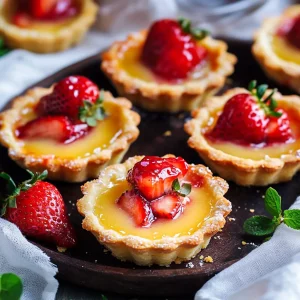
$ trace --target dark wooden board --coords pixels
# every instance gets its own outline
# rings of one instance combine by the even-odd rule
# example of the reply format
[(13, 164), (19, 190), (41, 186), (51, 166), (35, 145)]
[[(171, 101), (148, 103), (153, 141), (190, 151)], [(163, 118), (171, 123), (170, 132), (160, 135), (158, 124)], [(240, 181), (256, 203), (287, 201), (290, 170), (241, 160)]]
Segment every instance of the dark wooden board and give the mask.
[[(34, 242), (51, 257), (52, 262), (58, 266), (59, 272), (58, 277), (65, 280), (90, 288), (130, 295), (165, 296), (176, 296), (192, 294), (202, 286), (209, 278), (243, 257), (256, 247), (262, 241), (253, 239), (243, 234), (242, 227), (244, 220), (253, 214), (248, 209), (255, 209), (255, 215), (264, 213), (262, 196), (266, 188), (256, 188), (240, 187), (232, 183), (226, 197), (232, 202), (233, 210), (230, 217), (236, 219), (231, 221), (228, 220), (224, 230), (212, 239), (207, 249), (200, 253), (205, 256), (209, 255), (213, 257), (214, 263), (200, 265), (199, 255), (190, 262), (178, 265), (172, 264), (169, 268), (161, 267), (138, 267), (131, 263), (123, 263), (114, 258), (108, 253), (103, 253), (104, 249), (89, 232), (84, 231), (81, 227), (82, 218), (77, 212), (75, 203), (81, 197), (80, 184), (54, 182), (63, 195), (79, 238), (79, 242), (77, 247), (62, 254), (57, 252), (53, 246)], [(187, 146), (186, 142), (188, 137), (183, 130), (183, 125), (189, 114), (170, 114), (149, 113), (136, 108), (141, 115), (140, 136), (127, 153), (127, 157), (140, 154), (155, 155), (162, 155), (170, 153), (184, 157), (188, 162), (197, 164), (202, 162), (196, 153)], [(273, 87), (277, 85), (273, 82), (269, 82), (260, 69), (251, 54), (249, 44), (229, 42), (230, 51), (237, 55), (239, 59), (234, 75), (228, 80), (225, 89), (235, 86), (247, 86), (250, 80), (257, 79), (260, 83), (267, 82)], [(38, 83), (35, 85), (46, 87), (66, 76), (72, 74), (78, 74), (87, 76), (102, 88), (112, 91), (116, 95), (115, 90), (100, 70), (100, 59), (97, 55), (69, 67)], [(283, 198), (283, 207), (286, 208), (290, 206), (300, 191), (299, 181), (300, 175), (298, 175), (290, 182), (275, 186)], [(6, 149), (0, 147), (0, 170), (7, 171), (19, 180), (23, 179), (26, 175), (24, 171), (8, 158)], [(173, 134), (167, 138), (163, 135), (168, 129)], [(280, 87), (283, 93), (289, 94), (292, 92)], [(250, 243), (244, 246), (240, 245), (243, 240)]]

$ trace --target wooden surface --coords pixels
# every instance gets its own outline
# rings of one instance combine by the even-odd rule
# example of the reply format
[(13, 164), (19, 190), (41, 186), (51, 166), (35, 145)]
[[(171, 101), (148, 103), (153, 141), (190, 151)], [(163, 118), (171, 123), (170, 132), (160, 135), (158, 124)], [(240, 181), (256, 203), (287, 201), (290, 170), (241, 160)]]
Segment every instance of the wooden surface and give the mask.
[[(59, 253), (50, 245), (37, 243), (51, 258), (51, 260), (59, 267), (59, 278), (85, 287), (100, 290), (105, 294), (109, 292), (115, 292), (126, 295), (156, 297), (161, 296), (165, 297), (185, 295), (183, 299), (187, 299), (206, 282), (210, 278), (217, 273), (243, 257), (260, 244), (260, 240), (253, 239), (243, 234), (242, 227), (244, 220), (252, 215), (249, 209), (255, 209), (255, 215), (264, 213), (262, 196), (267, 188), (256, 188), (240, 187), (230, 182), (230, 188), (226, 196), (233, 203), (233, 210), (224, 229), (212, 239), (207, 249), (202, 251), (201, 255), (214, 257), (214, 264), (202, 264), (199, 258), (200, 254), (190, 262), (178, 265), (172, 264), (170, 268), (158, 267), (144, 268), (136, 266), (130, 263), (123, 263), (114, 258), (108, 253), (104, 253), (103, 248), (89, 232), (85, 232), (81, 227), (82, 218), (76, 210), (75, 203), (81, 197), (80, 184), (75, 184), (56, 182), (55, 184), (63, 195), (79, 238), (78, 246), (64, 254)], [(140, 129), (141, 133), (139, 138), (130, 148), (127, 157), (138, 154), (159, 155), (170, 153), (184, 157), (188, 162), (197, 164), (202, 162), (196, 153), (187, 147), (187, 136), (182, 129), (183, 125), (189, 114), (177, 114), (171, 115), (145, 112), (137, 109), (142, 118)], [(257, 79), (259, 83), (268, 82), (249, 52), (251, 47), (247, 44), (230, 43), (230, 51), (236, 54), (239, 58), (235, 73), (228, 82), (225, 88), (236, 86), (247, 86), (250, 80)], [(93, 57), (72, 66), (36, 84), (42, 86), (49, 86), (54, 82), (70, 74), (79, 74), (87, 76), (98, 84), (102, 88), (110, 90), (116, 95), (115, 91), (99, 69), (100, 61), (99, 57)], [(283, 197), (283, 208), (289, 207), (300, 191), (299, 181), (300, 177), (298, 174), (291, 182), (274, 186)], [(15, 177), (20, 180), (24, 178), (25, 172), (7, 157), (6, 149), (0, 148), (1, 154), (0, 168), (11, 173)], [(167, 138), (163, 135), (168, 129), (173, 134)], [(66, 299), (80, 299), (79, 293)], [(290, 93), (286, 89), (279, 88), (282, 93)], [(244, 246), (240, 245), (243, 240), (249, 243)], [(62, 300), (64, 291), (60, 290), (59, 294)], [(94, 295), (101, 295), (97, 291)], [(271, 87), (276, 86), (272, 82)]]

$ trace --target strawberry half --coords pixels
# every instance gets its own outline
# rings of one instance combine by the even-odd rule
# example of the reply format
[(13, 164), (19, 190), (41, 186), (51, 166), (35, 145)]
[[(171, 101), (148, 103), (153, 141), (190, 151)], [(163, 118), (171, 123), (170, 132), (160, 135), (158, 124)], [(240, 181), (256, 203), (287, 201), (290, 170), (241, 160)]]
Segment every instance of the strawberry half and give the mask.
[(56, 4), (56, 3), (61, 2), (58, 0), (30, 0), (29, 3), (29, 9), (31, 16), (37, 19), (42, 19), (46, 16), (48, 15), (51, 10)]
[(151, 202), (150, 205), (153, 213), (155, 217), (160, 218), (173, 219), (179, 216), (181, 213), (183, 209), (182, 203), (181, 199), (179, 195), (175, 193), (172, 193), (164, 195), (163, 196)]
[(20, 139), (35, 139), (39, 138), (44, 139), (51, 139), (59, 142), (63, 142), (67, 140), (72, 137), (73, 131), (73, 125), (67, 117), (61, 116), (48, 116), (46, 117), (41, 117), (37, 119), (33, 120), (29, 122), (23, 126), (18, 128), (16, 134)]
[(118, 200), (117, 203), (122, 209), (130, 215), (137, 226), (147, 227), (148, 226), (153, 222), (153, 217), (152, 212), (148, 203), (143, 198), (136, 190), (131, 190), (123, 193)]
[(37, 107), (37, 111), (39, 115), (62, 115), (67, 116), (74, 119), (78, 119), (79, 113), (79, 109), (84, 105), (84, 101), (95, 103), (99, 96), (99, 90), (97, 86), (91, 81), (87, 78), (82, 76), (70, 76), (60, 81), (55, 85), (52, 93), (41, 98), (41, 99)]
[(286, 37), (289, 42), (289, 43), (298, 48), (300, 48), (300, 16), (295, 17), (290, 24), (290, 28), (289, 29), (287, 25), (286, 28), (287, 32), (285, 33)]
[(191, 28), (191, 23), (187, 20), (178, 21), (167, 19), (155, 21), (149, 30), (142, 52), (141, 61), (157, 75), (167, 80), (176, 80), (186, 78), (191, 70), (192, 71), (206, 56), (207, 52), (205, 48), (197, 44), (197, 41), (205, 36), (204, 32), (198, 29), (197, 33), (202, 32), (203, 34), (195, 35), (196, 30)]
[(34, 174), (30, 172), (31, 178), (22, 183), (17, 188), (8, 174), (4, 173), (0, 173), (0, 177), (7, 180), (10, 188), (11, 195), (2, 201), (2, 211), (6, 219), (18, 226), (22, 233), (30, 237), (49, 242), (54, 243), (59, 247), (66, 248), (74, 247), (76, 243), (76, 237), (75, 232), (68, 218), (63, 199), (56, 187), (49, 183), (41, 181), (48, 175), (45, 170), (42, 174)]
[(168, 158), (162, 158), (155, 156), (146, 156), (139, 162), (135, 164), (133, 168), (129, 171), (127, 180), (132, 183), (141, 193), (146, 199), (150, 201), (160, 197), (164, 194), (172, 190), (172, 184), (175, 179), (181, 176), (186, 173), (186, 165), (184, 164), (184, 160), (180, 158), (176, 159), (171, 159), (170, 163)]

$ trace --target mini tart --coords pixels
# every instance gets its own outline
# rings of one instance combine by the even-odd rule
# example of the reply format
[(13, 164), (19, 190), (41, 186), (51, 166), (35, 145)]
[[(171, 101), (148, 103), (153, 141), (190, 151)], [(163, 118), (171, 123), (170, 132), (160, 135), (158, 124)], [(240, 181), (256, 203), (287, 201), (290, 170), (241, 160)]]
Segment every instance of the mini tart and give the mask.
[[(222, 111), (225, 104), (230, 98), (237, 94), (250, 92), (242, 88), (235, 88), (227, 91), (224, 95), (214, 97), (203, 107), (192, 112), (192, 119), (187, 122), (184, 127), (186, 132), (191, 136), (188, 141), (188, 145), (197, 151), (200, 156), (211, 169), (220, 175), (224, 179), (233, 181), (240, 185), (247, 186), (251, 185), (260, 186), (265, 186), (271, 184), (288, 181), (293, 177), (300, 167), (300, 143), (299, 150), (295, 149), (289, 153), (282, 154), (278, 157), (270, 157), (271, 153), (265, 153), (263, 159), (253, 159), (236, 156), (226, 153), (221, 150), (215, 148), (213, 144), (209, 143), (205, 135), (206, 129), (213, 123), (213, 119)], [(299, 108), (300, 102), (300, 97), (296, 96), (283, 96), (277, 92), (274, 96), (279, 106), (284, 105), (284, 107), (292, 110), (297, 115), (297, 119), (300, 120), (300, 112)], [(243, 149), (254, 149), (250, 147), (242, 146)], [(298, 135), (297, 139), (299, 143), (300, 138)], [(232, 150), (235, 146), (232, 142)], [(264, 147), (258, 151), (263, 151)], [(278, 148), (278, 145), (273, 146)]]
[[(257, 32), (254, 39), (254, 43), (252, 48), (252, 52), (267, 76), (281, 84), (289, 87), (299, 93), (300, 93), (300, 64), (292, 61), (291, 57), (295, 52), (300, 58), (300, 50), (284, 41), (282, 38), (276, 40), (276, 33), (280, 26), (287, 20), (297, 16), (300, 14), (300, 5), (294, 5), (285, 10), (281, 16), (277, 17), (267, 18), (261, 27)], [(280, 57), (276, 52), (275, 46), (285, 57)]]
[(101, 68), (112, 82), (116, 88), (119, 94), (126, 97), (136, 105), (150, 111), (156, 111), (177, 112), (183, 110), (189, 111), (198, 107), (206, 99), (217, 92), (224, 84), (227, 76), (233, 73), (236, 60), (235, 56), (227, 52), (227, 46), (224, 42), (207, 37), (200, 42), (208, 51), (211, 64), (210, 70), (208, 70), (206, 75), (201, 78), (191, 80), (187, 79), (179, 83), (174, 84), (170, 83), (160, 83), (156, 81), (146, 81), (132, 76), (125, 70), (121, 67), (120, 62), (129, 49), (135, 49), (139, 52), (142, 48), (148, 32), (146, 29), (137, 33), (129, 35), (125, 41), (115, 42), (108, 51), (103, 54)]
[[(39, 28), (22, 28), (12, 24), (7, 16), (7, 10), (10, 9), (12, 4), (7, 4), (11, 1), (3, 1), (0, 5), (0, 34), (5, 40), (6, 46), (13, 48), (20, 48), (39, 53), (46, 53), (62, 51), (80, 42), (83, 37), (95, 20), (98, 9), (98, 6), (91, 0), (81, 0), (81, 8), (79, 14), (71, 18), (61, 21), (49, 21), (42, 24), (43, 30), (39, 30)], [(55, 30), (51, 27), (55, 25)], [(49, 30), (45, 27), (48, 26)], [(61, 27), (58, 25), (61, 23)]]
[[(42, 88), (38, 87), (28, 91), (26, 94), (17, 98), (13, 101), (11, 109), (5, 111), (0, 114), (0, 142), (3, 146), (7, 147), (10, 158), (22, 167), (36, 172), (40, 172), (47, 169), (49, 179), (73, 182), (81, 182), (91, 178), (97, 178), (101, 170), (108, 165), (120, 162), (130, 146), (137, 138), (139, 134), (137, 126), (140, 121), (140, 116), (131, 110), (132, 105), (126, 98), (115, 98), (108, 92), (104, 92), (104, 105), (109, 105), (119, 115), (121, 127), (118, 131), (105, 147), (97, 144), (97, 148), (90, 149), (86, 155), (75, 157), (60, 157), (57, 155), (32, 153), (23, 150), (26, 142), (18, 139), (15, 134), (17, 126), (23, 125), (32, 119), (36, 118), (35, 108), (40, 99), (53, 91), (53, 86), (49, 88)], [(85, 143), (88, 139), (89, 134), (81, 138)], [(76, 145), (78, 141), (73, 142), (65, 147)], [(98, 124), (104, 122), (99, 120)]]
[[(209, 244), (210, 238), (220, 230), (225, 224), (225, 217), (231, 212), (231, 203), (222, 196), (228, 191), (228, 184), (222, 179), (218, 177), (213, 177), (211, 171), (206, 167), (202, 165), (189, 165), (190, 171), (203, 176), (204, 183), (214, 199), (214, 203), (211, 207), (210, 214), (202, 221), (201, 226), (192, 233), (188, 235), (164, 236), (158, 239), (141, 237), (136, 234), (123, 234), (113, 229), (105, 228), (96, 215), (95, 210), (97, 206), (97, 197), (107, 191), (115, 182), (126, 181), (127, 172), (139, 161), (143, 159), (143, 156), (136, 156), (130, 158), (122, 164), (110, 166), (101, 172), (99, 178), (82, 186), (82, 191), (84, 195), (77, 203), (78, 210), (84, 217), (82, 227), (93, 234), (99, 242), (111, 251), (114, 256), (123, 261), (132, 261), (138, 265), (147, 266), (154, 264), (167, 266), (174, 262), (178, 263), (189, 260), (194, 257), (204, 248)], [(140, 228), (140, 230), (148, 230), (148, 228)], [(206, 197), (203, 201), (209, 201)], [(175, 220), (169, 220), (166, 222), (172, 222)], [(184, 217), (184, 212), (180, 217)], [(164, 157), (171, 157), (169, 155)]]

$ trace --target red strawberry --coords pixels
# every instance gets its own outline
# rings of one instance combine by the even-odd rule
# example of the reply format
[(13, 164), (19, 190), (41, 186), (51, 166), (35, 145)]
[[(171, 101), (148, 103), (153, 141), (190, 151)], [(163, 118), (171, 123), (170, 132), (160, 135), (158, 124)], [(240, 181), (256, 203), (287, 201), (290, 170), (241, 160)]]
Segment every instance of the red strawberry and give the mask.
[[(74, 247), (76, 243), (76, 239), (75, 232), (68, 218), (63, 199), (56, 187), (49, 183), (41, 181), (48, 175), (45, 171), (41, 174), (35, 174), (31, 173), (32, 178), (24, 182), (19, 186), (20, 190), (16, 195), (16, 207), (13, 207), (12, 202), (12, 196), (11, 196), (4, 200), (2, 207), (5, 211), (5, 218), (18, 226), (22, 233), (30, 237), (49, 242), (54, 243), (59, 247), (67, 248)], [(6, 173), (1, 173), (0, 177), (8, 180), (10, 178)], [(12, 187), (11, 191), (12, 193), (16, 192), (16, 186)]]
[(88, 133), (91, 128), (87, 124), (83, 123), (77, 123), (79, 124), (72, 125), (72, 132), (68, 139), (63, 142), (66, 144), (68, 144), (84, 136)]
[(56, 4), (56, 3), (61, 2), (58, 0), (30, 0), (29, 3), (29, 9), (31, 16), (37, 19), (42, 19), (47, 15)]
[(28, 14), (24, 12), (19, 12), (15, 14), (12, 19), (12, 23), (17, 26), (22, 28), (26, 28), (30, 26), (32, 22)]
[(56, 2), (55, 4), (45, 17), (45, 19), (55, 20), (57, 19), (70, 17), (74, 16), (78, 13), (79, 9), (79, 7), (75, 0), (56, 0)]
[(186, 78), (189, 72), (203, 60), (207, 53), (206, 49), (197, 44), (191, 33), (187, 33), (183, 29), (179, 22), (174, 20), (164, 19), (165, 20), (156, 21), (151, 27), (144, 45), (141, 58), (142, 62), (156, 74), (168, 80), (173, 80)]
[(264, 111), (261, 108), (257, 100), (250, 94), (245, 93), (233, 96), (225, 105), (223, 111), (218, 120), (212, 132), (208, 135), (212, 138), (218, 140), (229, 141), (242, 144), (258, 144), (264, 142), (265, 136), (265, 132), (268, 121)]
[(184, 159), (180, 157), (171, 158), (173, 157), (171, 157), (166, 159), (168, 163), (172, 164), (175, 167), (181, 171), (181, 177), (185, 176), (188, 170), (188, 166), (189, 167), (187, 163)]
[(286, 33), (286, 37), (289, 42), (294, 46), (298, 48), (300, 48), (300, 15), (293, 20), (292, 25), (291, 24), (289, 29), (288, 27), (288, 32)]
[(173, 219), (179, 216), (183, 209), (181, 200), (179, 195), (175, 193), (170, 193), (172, 194), (167, 194), (155, 200), (150, 203), (154, 216), (158, 218), (162, 218)]
[(136, 190), (131, 190), (123, 193), (119, 199), (118, 198), (117, 204), (132, 217), (136, 225), (139, 226), (147, 227), (148, 226), (152, 223), (153, 219), (152, 211), (151, 210), (148, 203), (143, 198)]
[(37, 119), (33, 120), (21, 127), (17, 128), (17, 136), (21, 139), (32, 139), (39, 138), (57, 140), (55, 141), (63, 142), (70, 138), (73, 133), (73, 126), (68, 118), (63, 116), (47, 116), (45, 117), (41, 117)]
[(291, 131), (289, 118), (286, 112), (285, 113), (282, 109), (278, 109), (277, 112), (283, 113), (282, 114), (279, 118), (274, 117), (270, 117), (268, 125), (266, 129), (266, 133), (267, 135), (266, 139), (268, 144), (279, 143), (285, 143), (293, 139), (292, 131)]
[(83, 101), (87, 100), (93, 103), (95, 103), (99, 96), (99, 90), (97, 86), (91, 81), (85, 77), (81, 76), (69, 76), (56, 84), (52, 93), (43, 97), (40, 101), (37, 108), (38, 113), (42, 115), (63, 115), (68, 116), (75, 119), (78, 119), (79, 112), (79, 108), (83, 105)]
[[(167, 160), (169, 158), (162, 158), (155, 156), (146, 156), (131, 169), (128, 174), (128, 181), (132, 183), (141, 193), (147, 200), (152, 200), (158, 198), (172, 189), (172, 185), (173, 181), (184, 173), (186, 173), (186, 165), (184, 164), (184, 160), (180, 158), (176, 159), (172, 159), (171, 162), (175, 162), (178, 166), (175, 166)], [(184, 169), (178, 168), (179, 165)]]

